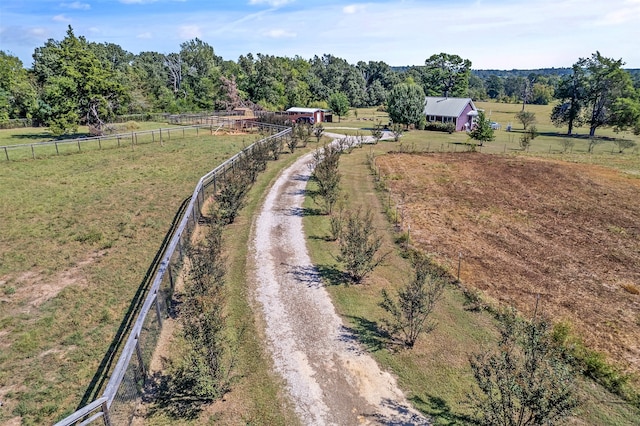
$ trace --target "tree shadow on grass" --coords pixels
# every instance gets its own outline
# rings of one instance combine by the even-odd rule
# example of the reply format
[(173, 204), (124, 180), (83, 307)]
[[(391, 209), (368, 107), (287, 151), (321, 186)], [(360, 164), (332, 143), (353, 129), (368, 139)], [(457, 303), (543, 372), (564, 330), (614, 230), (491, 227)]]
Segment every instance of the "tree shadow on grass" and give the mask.
[(321, 209), (317, 208), (297, 207), (292, 207), (287, 213), (287, 215), (292, 216), (302, 217), (309, 216), (323, 216), (324, 214)]
[(318, 240), (326, 242), (332, 242), (336, 241), (336, 239), (329, 235), (320, 236), (318, 235), (312, 235), (307, 238), (313, 240)]
[(155, 372), (152, 376), (147, 379), (145, 383), (143, 400), (148, 406), (148, 415), (153, 415), (160, 412), (165, 413), (173, 420), (181, 419), (192, 420), (197, 419), (206, 404), (209, 404), (211, 401), (181, 396), (176, 396), (171, 386), (172, 376), (168, 374), (163, 374), (159, 372)]
[(454, 412), (446, 401), (439, 397), (424, 393), (425, 398), (416, 395), (410, 398), (410, 401), (419, 409), (435, 419), (437, 419), (437, 424), (448, 425), (478, 425), (477, 421), (470, 416), (462, 413)]
[(364, 346), (370, 351), (375, 352), (393, 344), (393, 340), (387, 331), (380, 327), (376, 321), (372, 321), (362, 317), (356, 316), (346, 316), (353, 325), (351, 328), (345, 326), (357, 339)]
[(11, 139), (19, 139), (23, 140), (30, 139), (36, 139), (39, 141), (45, 141), (54, 140), (55, 138), (51, 133), (45, 132), (40, 132), (42, 133), (24, 134), (17, 134), (11, 135)]
[(334, 265), (320, 264), (322, 265), (316, 265), (319, 274), (323, 281), (328, 285), (335, 286), (351, 282), (348, 274), (344, 272), (339, 269)]

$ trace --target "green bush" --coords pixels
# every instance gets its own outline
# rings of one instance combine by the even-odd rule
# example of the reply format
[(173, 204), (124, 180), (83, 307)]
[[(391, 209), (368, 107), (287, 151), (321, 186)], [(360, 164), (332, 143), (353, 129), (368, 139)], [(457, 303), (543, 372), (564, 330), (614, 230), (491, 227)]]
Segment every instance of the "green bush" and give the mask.
[(430, 122), (428, 122), (425, 126), (424, 130), (437, 131), (450, 133), (450, 134), (456, 131), (456, 126), (452, 123)]

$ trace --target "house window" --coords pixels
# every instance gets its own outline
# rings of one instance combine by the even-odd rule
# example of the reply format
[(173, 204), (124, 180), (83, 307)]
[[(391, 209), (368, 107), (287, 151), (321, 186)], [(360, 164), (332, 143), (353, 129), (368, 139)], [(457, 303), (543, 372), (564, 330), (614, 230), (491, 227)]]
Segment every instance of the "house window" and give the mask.
[(436, 119), (436, 117), (432, 115), (431, 114), (428, 118), (429, 123), (430, 122), (434, 122)]

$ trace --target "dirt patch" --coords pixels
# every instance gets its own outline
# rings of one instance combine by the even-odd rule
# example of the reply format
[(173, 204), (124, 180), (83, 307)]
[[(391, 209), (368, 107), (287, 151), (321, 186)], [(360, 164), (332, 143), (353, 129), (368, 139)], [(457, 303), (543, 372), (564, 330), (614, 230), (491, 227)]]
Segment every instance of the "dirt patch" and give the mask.
[(83, 287), (89, 285), (84, 271), (85, 267), (99, 261), (99, 259), (105, 255), (106, 251), (102, 250), (90, 254), (84, 259), (72, 267), (53, 275), (47, 275), (34, 271), (26, 271), (14, 277), (7, 276), (2, 278), (5, 286), (11, 284), (16, 291), (12, 294), (4, 298), (3, 301), (15, 303), (18, 306), (22, 306), (23, 312), (28, 312), (40, 306), (45, 302), (53, 298), (57, 295), (65, 288), (71, 285), (77, 285)]
[(377, 163), (404, 216), (405, 229), (409, 224), (412, 243), (432, 254), (455, 274), (461, 255), (461, 280), (466, 284), (481, 290), (492, 299), (514, 306), (526, 315), (531, 313), (539, 294), (543, 311), (555, 320), (568, 320), (591, 348), (604, 352), (615, 362), (629, 371), (640, 373), (640, 343), (637, 332), (640, 321), (640, 295), (634, 293), (640, 286), (640, 181), (604, 167), (544, 160), (476, 154), (395, 154), (378, 157)]

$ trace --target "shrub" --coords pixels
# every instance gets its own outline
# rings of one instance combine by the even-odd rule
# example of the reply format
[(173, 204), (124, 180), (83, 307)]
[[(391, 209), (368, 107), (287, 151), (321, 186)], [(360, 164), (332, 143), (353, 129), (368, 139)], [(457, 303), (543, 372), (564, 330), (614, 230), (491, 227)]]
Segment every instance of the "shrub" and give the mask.
[(316, 141), (319, 142), (323, 134), (325, 129), (324, 128), (321, 124), (317, 125), (313, 128), (313, 133), (316, 138)]
[(229, 356), (229, 342), (225, 335), (226, 319), (223, 314), (224, 306), (224, 285), (225, 269), (222, 251), (222, 227), (215, 223), (209, 230), (202, 244), (187, 247), (187, 255), (190, 260), (189, 276), (185, 283), (183, 302), (180, 306), (181, 337), (184, 345), (180, 355), (170, 361), (167, 376), (162, 384), (160, 398), (167, 401), (171, 412), (175, 415), (188, 417), (198, 410), (202, 404), (211, 402), (222, 397), (230, 388), (230, 377), (233, 366), (232, 357)]
[(482, 425), (497, 425), (512, 426), (553, 424), (569, 417), (579, 403), (575, 394), (575, 379), (572, 370), (563, 360), (562, 355), (553, 339), (550, 322), (542, 318), (538, 318), (528, 321), (518, 319), (512, 310), (500, 315), (500, 332), (501, 336), (497, 349), (473, 355), (469, 359), (477, 387), (470, 396), (470, 401), (475, 411), (476, 421)]
[(445, 282), (429, 273), (430, 261), (425, 255), (414, 255), (413, 264), (415, 271), (415, 275), (412, 281), (398, 291), (397, 300), (392, 300), (386, 290), (382, 290), (382, 301), (379, 305), (392, 316), (392, 321), (385, 321), (391, 335), (399, 333), (403, 344), (411, 349), (420, 335), (429, 333), (435, 329), (437, 323), (428, 320), (436, 304), (443, 294)]
[(334, 206), (338, 199), (340, 189), (339, 186), (341, 176), (338, 171), (339, 161), (341, 150), (337, 147), (333, 145), (326, 145), (322, 148), (315, 151), (311, 167), (313, 168), (312, 177), (315, 181), (318, 187), (316, 194), (321, 197), (327, 214), (331, 214)]
[(456, 129), (454, 124), (452, 123), (431, 122), (427, 122), (425, 125), (424, 130), (437, 131), (451, 133), (455, 132)]
[(526, 130), (529, 125), (536, 123), (537, 119), (536, 121), (535, 113), (528, 111), (521, 110), (521, 111), (516, 114), (515, 118), (523, 124), (523, 129)]
[(385, 259), (386, 255), (375, 257), (382, 243), (382, 237), (378, 235), (372, 225), (373, 219), (371, 211), (367, 211), (364, 215), (359, 210), (354, 213), (347, 214), (345, 226), (341, 234), (340, 245), (340, 254), (337, 259), (344, 263), (346, 271), (354, 283), (359, 283)]
[(575, 144), (575, 142), (574, 141), (570, 139), (565, 138), (561, 140), (562, 152), (565, 153), (569, 150), (573, 150), (572, 149)]

